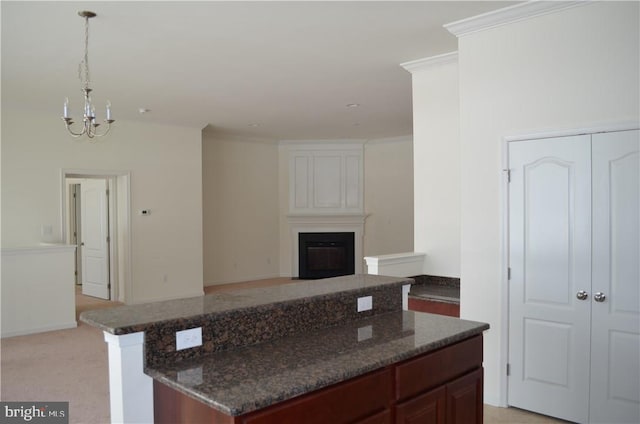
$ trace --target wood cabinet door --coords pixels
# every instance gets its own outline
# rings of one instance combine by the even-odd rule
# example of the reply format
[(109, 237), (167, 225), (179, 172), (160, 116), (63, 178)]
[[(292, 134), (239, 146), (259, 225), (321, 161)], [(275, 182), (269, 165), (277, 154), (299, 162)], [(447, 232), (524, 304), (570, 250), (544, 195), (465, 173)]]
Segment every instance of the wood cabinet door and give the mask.
[(396, 424), (445, 424), (446, 389), (445, 386), (436, 389), (397, 405), (396, 410)]
[[(376, 415), (383, 412), (391, 407), (392, 391), (392, 369), (388, 368), (367, 375), (295, 398), (247, 415), (243, 417), (243, 424), (336, 424), (357, 422), (361, 420), (372, 423), (381, 422), (373, 420)], [(373, 421), (367, 421), (370, 417)]]
[(483, 368), (480, 368), (446, 385), (446, 405), (447, 413), (446, 424), (466, 424), (470, 423), (483, 424)]
[(385, 410), (365, 419), (357, 421), (357, 424), (392, 424), (392, 417), (390, 408)]

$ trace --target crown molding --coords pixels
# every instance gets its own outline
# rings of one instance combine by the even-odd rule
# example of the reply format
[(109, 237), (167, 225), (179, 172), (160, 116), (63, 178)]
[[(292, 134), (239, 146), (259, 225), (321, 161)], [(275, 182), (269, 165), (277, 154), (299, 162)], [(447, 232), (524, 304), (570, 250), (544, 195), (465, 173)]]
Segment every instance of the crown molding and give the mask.
[(378, 138), (373, 138), (369, 140), (365, 143), (365, 147), (371, 145), (387, 144), (407, 142), (413, 142), (413, 134), (398, 136), (394, 137)]
[(456, 63), (458, 59), (458, 52), (456, 51), (450, 52), (425, 58), (407, 62), (400, 64), (404, 69), (411, 73), (438, 65), (442, 65), (452, 63)]
[(357, 145), (362, 146), (368, 141), (365, 139), (307, 139), (295, 140), (289, 139), (287, 140), (279, 140), (278, 144), (281, 146), (306, 146), (308, 145), (313, 147), (318, 145), (335, 147), (341, 147), (352, 148)]
[(526, 20), (534, 17), (554, 13), (571, 8), (592, 3), (592, 0), (556, 1), (539, 1), (530, 1), (467, 18), (444, 25), (447, 30), (457, 37), (459, 37), (516, 22)]

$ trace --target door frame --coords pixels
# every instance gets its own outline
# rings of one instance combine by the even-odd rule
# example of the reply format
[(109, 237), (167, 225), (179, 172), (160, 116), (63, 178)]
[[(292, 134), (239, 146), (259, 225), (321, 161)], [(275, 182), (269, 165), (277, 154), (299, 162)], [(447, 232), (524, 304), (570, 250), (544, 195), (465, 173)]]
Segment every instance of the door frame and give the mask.
[(502, 137), (501, 158), (501, 177), (500, 186), (501, 212), (500, 216), (501, 224), (500, 244), (501, 254), (501, 314), (502, 318), (500, 336), (501, 343), (499, 347), (500, 356), (499, 361), (501, 371), (499, 383), (499, 406), (508, 408), (508, 383), (507, 370), (509, 354), (508, 348), (509, 344), (509, 267), (510, 263), (509, 252), (509, 169), (509, 147), (511, 142), (571, 136), (609, 132), (635, 130), (640, 129), (640, 121), (626, 121), (617, 123), (587, 127), (579, 127), (538, 132), (525, 132)]
[[(80, 209), (81, 209), (80, 203), (78, 200), (81, 195), (80, 182), (74, 182), (72, 178), (66, 180), (65, 188), (69, 197), (67, 200), (68, 204), (69, 217), (67, 222), (70, 226), (64, 236), (68, 244), (73, 244), (78, 245), (78, 240), (82, 237), (81, 229), (78, 221), (82, 218)], [(75, 257), (75, 284), (82, 286), (82, 275), (81, 250), (76, 248)]]
[(67, 234), (68, 220), (67, 212), (68, 194), (66, 183), (67, 178), (106, 178), (109, 191), (111, 195), (109, 203), (109, 235), (110, 239), (109, 250), (109, 269), (111, 289), (111, 300), (126, 303), (131, 297), (132, 268), (131, 251), (131, 220), (130, 171), (118, 171), (79, 169), (61, 169), (60, 176), (61, 198), (61, 222), (62, 234)]

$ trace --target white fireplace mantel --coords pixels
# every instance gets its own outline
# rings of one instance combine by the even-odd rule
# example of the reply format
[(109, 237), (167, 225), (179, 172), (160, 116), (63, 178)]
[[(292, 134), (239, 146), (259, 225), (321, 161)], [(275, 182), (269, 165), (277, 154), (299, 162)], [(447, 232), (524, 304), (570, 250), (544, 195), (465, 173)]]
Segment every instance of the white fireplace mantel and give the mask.
[(287, 217), (291, 233), (292, 277), (299, 278), (299, 234), (307, 232), (354, 232), (354, 262), (355, 273), (363, 273), (364, 265), (363, 243), (365, 215), (364, 210), (364, 145), (360, 141), (350, 143), (314, 143), (294, 144), (289, 147), (289, 213)]
[(363, 273), (363, 264), (364, 260), (363, 247), (364, 225), (367, 215), (363, 214), (290, 214), (287, 216), (291, 234), (292, 256), (292, 276), (296, 279), (299, 275), (299, 265), (298, 261), (299, 249), (299, 234), (310, 232), (354, 232), (354, 238), (355, 274)]

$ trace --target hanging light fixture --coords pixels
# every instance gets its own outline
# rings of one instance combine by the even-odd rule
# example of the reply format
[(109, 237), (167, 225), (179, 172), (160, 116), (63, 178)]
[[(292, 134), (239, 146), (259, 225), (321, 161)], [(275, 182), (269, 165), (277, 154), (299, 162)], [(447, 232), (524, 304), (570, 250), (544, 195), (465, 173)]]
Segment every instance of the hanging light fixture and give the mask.
[(106, 135), (111, 130), (111, 124), (116, 121), (112, 119), (111, 112), (111, 104), (107, 100), (106, 109), (106, 118), (104, 121), (106, 124), (106, 130), (99, 135), (98, 128), (101, 124), (96, 121), (95, 107), (92, 103), (91, 98), (90, 78), (88, 54), (89, 30), (89, 19), (95, 17), (96, 13), (89, 11), (79, 11), (77, 14), (85, 20), (85, 40), (84, 56), (78, 67), (78, 76), (81, 82), (82, 86), (81, 90), (84, 95), (83, 125), (79, 132), (73, 130), (71, 126), (75, 123), (69, 115), (69, 102), (68, 98), (65, 99), (62, 118), (69, 133), (76, 138), (86, 134), (88, 138), (101, 137)]

